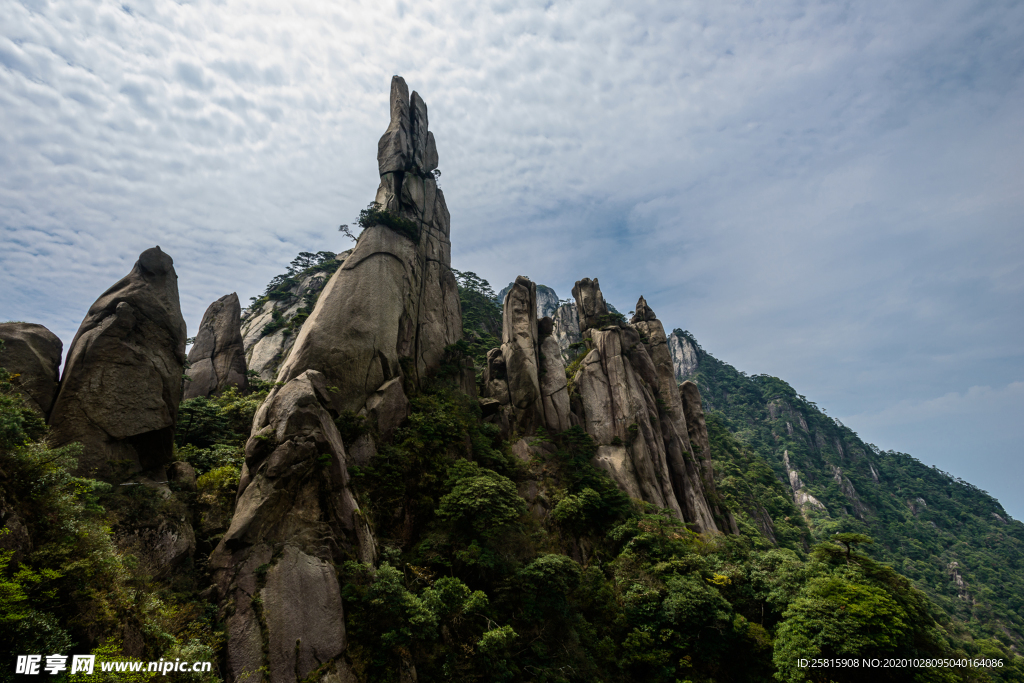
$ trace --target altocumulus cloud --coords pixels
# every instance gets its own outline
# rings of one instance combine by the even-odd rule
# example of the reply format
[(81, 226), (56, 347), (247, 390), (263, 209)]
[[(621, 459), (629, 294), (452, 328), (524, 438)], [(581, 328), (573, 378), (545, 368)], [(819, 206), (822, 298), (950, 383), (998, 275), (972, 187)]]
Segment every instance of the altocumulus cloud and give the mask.
[[(483, 274), (498, 288), (523, 273), (565, 295), (579, 276), (600, 277), (610, 300), (625, 312), (642, 293), (669, 327), (687, 327), (710, 351), (747, 371), (779, 375), (835, 414), (871, 417), (898, 405), (1023, 380), (1024, 174), (1024, 5), (1016, 2), (607, 2), (122, 2), (0, 2), (0, 318), (38, 320), (69, 342), (89, 303), (128, 270), (141, 250), (157, 243), (175, 258), (185, 317), (194, 330), (208, 302), (230, 291), (253, 297), (299, 250), (346, 249), (336, 230), (374, 196), (376, 141), (386, 125), (388, 78), (398, 72), (428, 101), (452, 217), (455, 266)], [(992, 472), (1020, 452), (1007, 445), (1011, 427), (993, 425), (980, 458)], [(894, 428), (901, 447), (928, 461), (933, 442)], [(989, 487), (1019, 517), (1014, 490)], [(994, 405), (1017, 405), (994, 388)]]

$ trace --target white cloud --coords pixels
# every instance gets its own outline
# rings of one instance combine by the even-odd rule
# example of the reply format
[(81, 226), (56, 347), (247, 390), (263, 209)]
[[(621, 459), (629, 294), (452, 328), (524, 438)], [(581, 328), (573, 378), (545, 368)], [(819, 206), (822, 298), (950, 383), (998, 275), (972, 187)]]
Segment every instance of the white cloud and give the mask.
[(455, 266), (477, 271), (499, 288), (521, 273), (553, 287), (565, 298), (577, 278), (599, 276), (610, 301), (627, 311), (643, 293), (668, 327), (687, 327), (715, 354), (746, 370), (780, 375), (833, 413), (860, 414), (898, 398), (919, 403), (963, 386), (990, 385), (1024, 376), (1021, 309), (1024, 292), (1024, 196), (1024, 5), (1010, 1), (975, 3), (914, 0), (899, 3), (547, 2), (237, 2), (0, 2), (0, 318), (37, 320), (69, 341), (91, 301), (126, 272), (143, 249), (158, 244), (175, 258), (185, 317), (193, 330), (209, 302), (230, 291), (251, 297), (299, 251), (345, 247), (336, 230), (372, 198), (376, 186), (375, 143), (387, 124), (388, 79), (399, 72), (429, 103), (452, 220)]

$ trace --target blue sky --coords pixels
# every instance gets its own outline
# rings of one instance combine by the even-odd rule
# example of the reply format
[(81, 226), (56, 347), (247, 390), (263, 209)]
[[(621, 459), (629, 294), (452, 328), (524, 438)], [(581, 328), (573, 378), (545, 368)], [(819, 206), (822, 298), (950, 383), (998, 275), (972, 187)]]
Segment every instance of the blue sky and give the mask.
[(376, 141), (386, 127), (389, 78), (400, 73), (429, 105), (452, 222), (453, 266), (479, 273), (498, 289), (522, 273), (567, 297), (576, 278), (599, 277), (608, 299), (627, 312), (643, 293), (668, 328), (688, 328), (709, 351), (744, 371), (778, 375), (878, 447), (908, 452), (994, 493), (1017, 519), (1024, 514), (1024, 136), (1024, 4), (1017, 2), (512, 2), (125, 2), (0, 0), (0, 318), (41, 322), (69, 343), (92, 300), (130, 269), (140, 252), (157, 243), (174, 258), (186, 321), (194, 331), (208, 303), (233, 290), (248, 301), (300, 251), (348, 248), (336, 226), (351, 221), (376, 191)]

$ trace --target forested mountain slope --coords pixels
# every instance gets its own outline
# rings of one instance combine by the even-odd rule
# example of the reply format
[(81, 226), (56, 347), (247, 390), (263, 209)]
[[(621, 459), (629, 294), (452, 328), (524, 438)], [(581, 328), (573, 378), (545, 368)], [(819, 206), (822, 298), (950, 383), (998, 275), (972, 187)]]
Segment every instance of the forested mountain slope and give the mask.
[(829, 416), (783, 380), (766, 375), (747, 375), (703, 350), (691, 334), (678, 329), (673, 332), (678, 348), (697, 363), (682, 377), (698, 384), (705, 408), (742, 445), (770, 467), (774, 475), (801, 506), (811, 533), (806, 543), (820, 542), (839, 532), (867, 533), (876, 542), (864, 550), (876, 559), (889, 563), (949, 614), (965, 622), (978, 635), (997, 636), (1020, 647), (1024, 638), (1024, 523), (1011, 519), (996, 499), (971, 484), (925, 464), (910, 455), (881, 449), (860, 439), (854, 431)]

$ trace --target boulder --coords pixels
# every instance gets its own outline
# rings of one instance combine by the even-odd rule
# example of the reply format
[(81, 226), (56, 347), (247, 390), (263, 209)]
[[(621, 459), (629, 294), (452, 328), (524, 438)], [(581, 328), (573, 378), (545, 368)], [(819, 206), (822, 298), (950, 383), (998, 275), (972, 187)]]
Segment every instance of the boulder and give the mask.
[(187, 378), (184, 388), (183, 400), (201, 396), (206, 397), (219, 393), (231, 385), (243, 391), (248, 388), (244, 347), (240, 324), (241, 307), (236, 292), (220, 298), (211, 304), (204, 315), (194, 342), (187, 359), (190, 365), (186, 373)]
[(171, 257), (156, 247), (144, 251), (130, 273), (105, 292), (92, 306), (70, 346), (59, 392), (50, 416), (51, 442), (57, 446), (79, 441), (84, 447), (76, 473), (103, 477), (112, 475), (111, 462), (127, 462), (127, 472), (147, 472), (153, 480), (166, 480), (164, 466), (171, 461), (185, 355), (186, 327), (179, 308), (177, 278)]
[(0, 338), (3, 342), (0, 352), (0, 366), (16, 377), (11, 381), (24, 396), (28, 405), (46, 417), (50, 414), (59, 386), (59, 374), (63, 345), (59, 338), (42, 325), (20, 322), (0, 323)]

